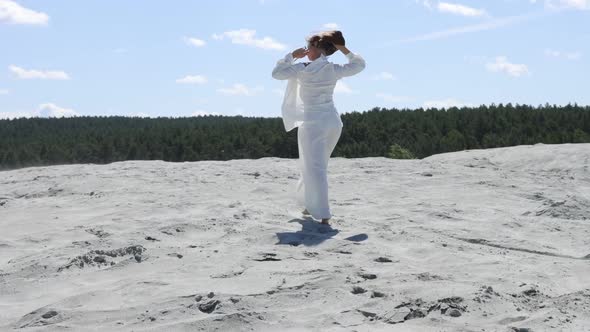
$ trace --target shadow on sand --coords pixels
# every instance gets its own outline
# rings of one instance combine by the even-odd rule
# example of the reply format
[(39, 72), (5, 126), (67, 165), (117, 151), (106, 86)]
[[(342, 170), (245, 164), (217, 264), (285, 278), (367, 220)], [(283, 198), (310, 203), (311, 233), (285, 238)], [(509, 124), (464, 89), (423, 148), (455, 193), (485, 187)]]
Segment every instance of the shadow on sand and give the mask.
[[(330, 225), (324, 225), (309, 217), (291, 219), (288, 223), (292, 223), (296, 222), (302, 225), (302, 230), (295, 232), (281, 232), (276, 234), (279, 241), (276, 245), (288, 245), (297, 246), (301, 245), (310, 246), (316, 246), (338, 234), (339, 230), (334, 228)], [(355, 242), (365, 241), (369, 237), (365, 234), (358, 234), (344, 239)]]

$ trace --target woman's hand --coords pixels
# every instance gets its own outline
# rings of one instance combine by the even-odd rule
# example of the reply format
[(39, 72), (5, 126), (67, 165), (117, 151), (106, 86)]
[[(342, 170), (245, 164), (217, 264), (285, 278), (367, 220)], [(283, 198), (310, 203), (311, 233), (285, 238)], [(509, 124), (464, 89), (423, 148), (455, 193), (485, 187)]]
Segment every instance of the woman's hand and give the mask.
[(344, 54), (346, 55), (346, 54), (350, 53), (350, 50), (349, 50), (343, 45), (334, 44), (334, 46)]
[(294, 50), (292, 53), (293, 57), (296, 59), (305, 57), (307, 55), (308, 51), (306, 48), (301, 48)]

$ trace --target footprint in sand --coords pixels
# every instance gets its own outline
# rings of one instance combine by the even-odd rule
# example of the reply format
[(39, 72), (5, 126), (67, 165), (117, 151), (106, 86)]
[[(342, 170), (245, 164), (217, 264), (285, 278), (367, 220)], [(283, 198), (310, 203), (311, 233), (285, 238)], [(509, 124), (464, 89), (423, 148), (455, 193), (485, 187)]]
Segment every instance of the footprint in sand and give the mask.
[(281, 261), (281, 259), (280, 258), (276, 258), (277, 254), (275, 253), (263, 253), (261, 258), (254, 259), (254, 260), (259, 261)]
[(363, 288), (358, 286), (354, 286), (351, 292), (353, 294), (362, 294), (367, 292), (367, 290)]

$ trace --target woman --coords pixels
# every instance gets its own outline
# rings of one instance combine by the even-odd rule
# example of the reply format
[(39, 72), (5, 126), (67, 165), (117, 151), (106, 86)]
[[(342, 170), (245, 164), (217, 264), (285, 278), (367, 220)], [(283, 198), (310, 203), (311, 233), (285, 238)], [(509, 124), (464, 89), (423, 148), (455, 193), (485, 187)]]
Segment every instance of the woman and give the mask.
[[(289, 80), (282, 107), (283, 120), (286, 132), (298, 127), (298, 140), (300, 177), (296, 186), (296, 202), (305, 208), (302, 214), (309, 214), (323, 224), (328, 224), (332, 215), (329, 207), (327, 173), (327, 167), (330, 156), (340, 137), (343, 124), (333, 102), (333, 94), (336, 83), (341, 78), (357, 74), (365, 68), (365, 60), (360, 56), (353, 53), (345, 47), (345, 41), (340, 31), (327, 31), (307, 37), (307, 47), (296, 49), (277, 62), (272, 74), (273, 79)], [(326, 56), (333, 55), (339, 49), (350, 61), (346, 64), (342, 65), (329, 62)], [(294, 60), (307, 56), (310, 62), (293, 64)]]

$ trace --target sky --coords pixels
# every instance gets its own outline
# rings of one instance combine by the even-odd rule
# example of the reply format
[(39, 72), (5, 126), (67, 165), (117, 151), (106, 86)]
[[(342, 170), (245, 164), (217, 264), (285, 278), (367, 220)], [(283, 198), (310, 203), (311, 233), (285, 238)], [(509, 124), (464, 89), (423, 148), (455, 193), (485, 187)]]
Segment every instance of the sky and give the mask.
[[(377, 0), (300, 0), (132, 1), (112, 0), (90, 1), (58, 0), (0, 0), (0, 118), (43, 116), (113, 116), (186, 117), (206, 114), (279, 117), (286, 82), (273, 79), (270, 74), (277, 61), (296, 48), (305, 46), (305, 37), (320, 30), (342, 30), (348, 48), (364, 58), (367, 65), (363, 72), (339, 81), (334, 98), (339, 113), (362, 112), (376, 107), (399, 108), (474, 106), (504, 103), (536, 105), (548, 103), (590, 105), (590, 0), (495, 0), (491, 1)], [(338, 51), (328, 59), (336, 63), (346, 63), (346, 57)]]

